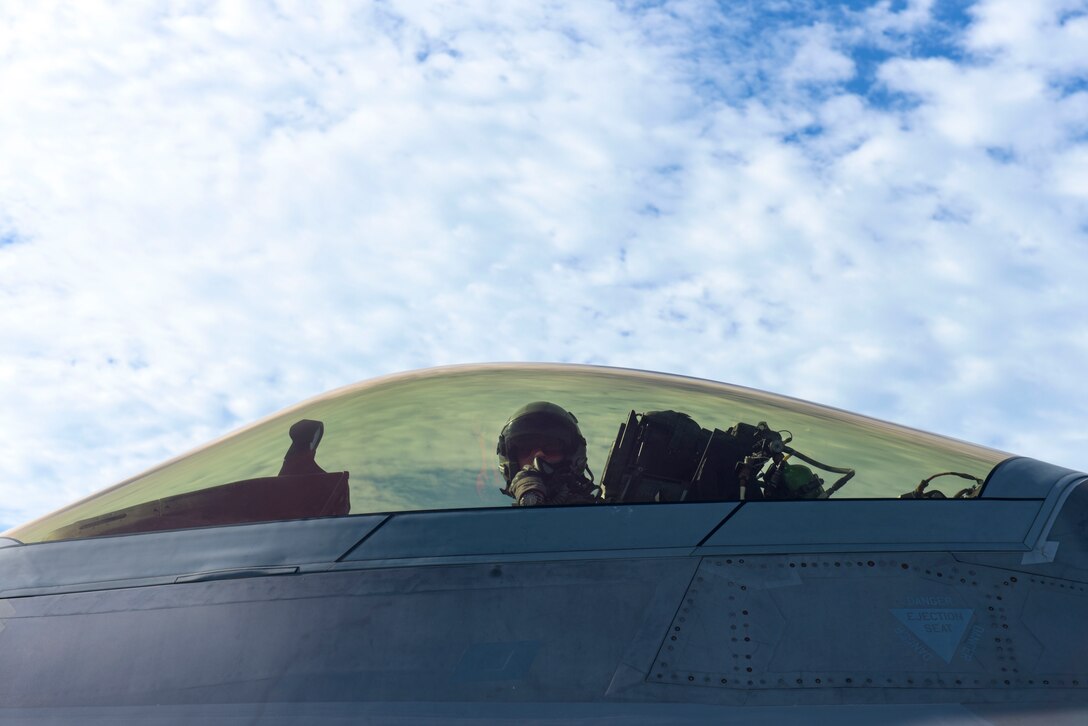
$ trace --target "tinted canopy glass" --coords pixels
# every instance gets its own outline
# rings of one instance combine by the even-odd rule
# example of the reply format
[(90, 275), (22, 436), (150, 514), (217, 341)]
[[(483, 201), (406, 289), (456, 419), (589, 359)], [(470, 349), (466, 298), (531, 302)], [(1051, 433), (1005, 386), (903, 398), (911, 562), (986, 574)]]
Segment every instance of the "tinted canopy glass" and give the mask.
[[(941, 472), (957, 472), (982, 479), (1006, 454), (817, 405), (729, 385), (661, 374), (581, 366), (535, 365), (481, 365), (428, 370), (378, 379), (329, 393), (279, 413), (41, 519), (5, 533), (24, 542), (256, 521), (382, 512), (510, 506), (513, 501), (499, 491), (506, 485), (497, 468), (496, 438), (512, 412), (530, 401), (551, 401), (574, 413), (586, 442), (589, 467), (599, 479), (622, 424), (633, 423), (631, 412), (671, 411), (686, 414), (704, 438), (671, 441), (675, 449), (690, 445), (697, 459), (715, 428), (721, 436), (743, 423), (754, 427), (763, 422), (805, 460), (826, 466), (806, 469), (824, 479), (826, 490), (848, 470), (856, 472), (833, 498), (894, 498), (916, 487), (921, 480)], [(609, 489), (617, 491), (620, 474), (611, 466)], [(317, 439), (316, 466), (306, 456)], [(971, 482), (960, 481), (944, 489), (952, 491)], [(790, 476), (803, 486), (798, 468)]]

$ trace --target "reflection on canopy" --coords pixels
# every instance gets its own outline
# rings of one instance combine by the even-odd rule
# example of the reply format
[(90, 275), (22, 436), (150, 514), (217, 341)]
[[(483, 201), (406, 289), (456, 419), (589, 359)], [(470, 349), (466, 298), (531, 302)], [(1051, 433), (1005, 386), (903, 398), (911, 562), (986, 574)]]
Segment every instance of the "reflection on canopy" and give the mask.
[[(433, 369), (377, 379), (326, 394), (286, 410), (59, 511), (5, 534), (25, 542), (105, 534), (85, 524), (104, 521), (120, 512), (144, 512), (140, 516), (163, 516), (165, 511), (222, 501), (223, 489), (215, 490), (217, 499), (188, 495), (232, 483), (278, 476), (292, 425), (304, 418), (325, 423), (316, 461), (325, 472), (347, 472), (347, 501), (293, 510), (291, 504), (255, 504), (248, 515), (222, 521), (193, 519), (194, 525), (273, 519), (334, 514), (509, 506), (510, 500), (498, 492), (504, 483), (496, 471), (495, 448), (497, 435), (510, 413), (528, 401), (551, 400), (576, 414), (587, 442), (590, 467), (600, 473), (619, 428), (632, 411), (674, 410), (686, 413), (706, 429), (726, 429), (739, 422), (766, 422), (773, 429), (791, 431), (796, 448), (814, 458), (852, 468), (858, 473), (837, 497), (896, 497), (939, 471), (965, 472), (982, 479), (1005, 454), (825, 407), (739, 387), (668, 375), (583, 366), (506, 364)], [(243, 495), (231, 494), (236, 510)]]

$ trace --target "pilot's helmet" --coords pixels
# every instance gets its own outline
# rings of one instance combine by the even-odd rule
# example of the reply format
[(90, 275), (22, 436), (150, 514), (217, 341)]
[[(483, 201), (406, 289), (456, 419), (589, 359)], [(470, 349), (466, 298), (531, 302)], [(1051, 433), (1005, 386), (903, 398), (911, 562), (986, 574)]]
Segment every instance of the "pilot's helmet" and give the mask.
[(505, 481), (509, 484), (517, 469), (519, 444), (523, 446), (548, 440), (558, 442), (564, 455), (563, 461), (568, 463), (570, 472), (577, 476), (584, 475), (587, 466), (586, 441), (581, 433), (574, 415), (558, 405), (543, 400), (521, 406), (507, 421), (499, 436), (497, 450), (500, 470)]

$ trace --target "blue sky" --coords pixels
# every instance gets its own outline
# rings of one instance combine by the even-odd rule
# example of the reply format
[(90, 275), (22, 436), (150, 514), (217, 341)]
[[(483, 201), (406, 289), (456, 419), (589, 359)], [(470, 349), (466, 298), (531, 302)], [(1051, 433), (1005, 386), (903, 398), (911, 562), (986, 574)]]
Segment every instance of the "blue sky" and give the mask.
[(340, 385), (399, 370), (476, 361), (566, 361), (662, 370), (777, 391), (1085, 470), (1083, 373), (1088, 356), (1088, 9), (1085, 2), (986, 0), (975, 2), (390, 2), (5, 3), (0, 10), (0, 486), (0, 526), (24, 521), (292, 403)]

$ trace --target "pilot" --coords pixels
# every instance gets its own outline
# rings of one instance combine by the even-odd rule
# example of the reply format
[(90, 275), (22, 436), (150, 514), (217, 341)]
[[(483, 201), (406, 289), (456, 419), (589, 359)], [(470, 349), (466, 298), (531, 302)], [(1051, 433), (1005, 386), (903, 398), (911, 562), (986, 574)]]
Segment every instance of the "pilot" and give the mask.
[(501, 491), (515, 500), (515, 506), (526, 506), (589, 503), (600, 501), (587, 461), (586, 442), (579, 429), (575, 415), (555, 404), (539, 400), (521, 407), (507, 421), (499, 436), (497, 450), (500, 471), (507, 486)]

